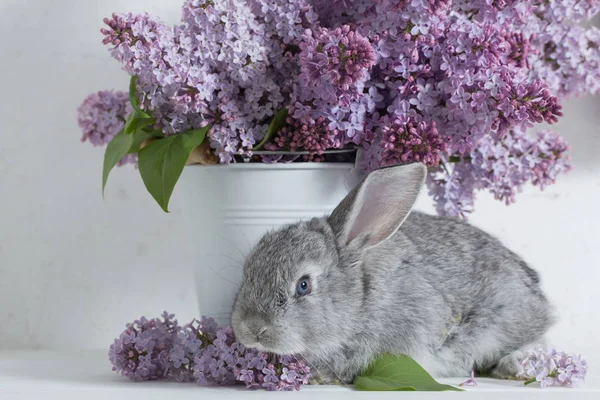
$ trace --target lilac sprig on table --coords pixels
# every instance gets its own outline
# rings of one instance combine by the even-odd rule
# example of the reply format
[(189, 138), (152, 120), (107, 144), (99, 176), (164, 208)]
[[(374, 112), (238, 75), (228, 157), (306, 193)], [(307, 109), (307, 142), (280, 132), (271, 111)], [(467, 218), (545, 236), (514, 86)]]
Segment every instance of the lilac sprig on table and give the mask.
[(143, 317), (127, 325), (127, 329), (110, 346), (109, 357), (115, 371), (135, 381), (167, 379), (183, 382), (195, 382), (201, 385), (222, 385), (245, 384), (247, 388), (256, 389), (261, 388), (272, 391), (279, 390), (299, 390), (302, 385), (308, 384), (311, 375), (310, 370), (304, 361), (293, 356), (276, 356), (247, 348), (235, 341), (231, 327), (220, 328), (212, 318), (203, 317), (182, 326), (174, 319), (174, 315), (164, 312), (162, 317), (149, 320)]
[[(109, 350), (109, 358), (116, 372), (134, 381), (162, 380), (172, 380), (180, 382), (194, 382), (200, 385), (226, 385), (243, 384), (249, 389), (263, 389), (271, 391), (288, 390), (298, 390), (309, 382), (312, 372), (303, 359), (291, 355), (278, 356), (247, 348), (236, 341), (231, 327), (222, 328), (211, 318), (203, 317), (199, 320), (195, 319), (183, 326), (179, 324), (174, 315), (165, 311), (160, 318), (148, 319), (144, 317), (126, 325), (126, 329), (114, 341)], [(529, 352), (523, 360), (518, 377), (528, 379), (525, 384), (540, 382), (541, 386), (573, 386), (583, 382), (587, 371), (587, 363), (580, 356), (554, 350), (548, 352), (540, 348)], [(385, 357), (403, 361), (432, 379), (414, 360), (402, 355), (388, 355), (374, 361), (386, 364)], [(473, 372), (471, 378), (458, 386), (478, 386)], [(367, 385), (361, 390), (378, 390)], [(378, 374), (391, 372), (378, 369)], [(362, 376), (371, 374), (363, 371)], [(410, 381), (414, 376), (405, 378)]]
[(529, 379), (524, 383), (527, 385), (535, 382), (539, 382), (542, 388), (549, 386), (573, 386), (584, 382), (587, 371), (587, 362), (580, 355), (567, 353), (562, 351), (553, 350), (549, 351), (540, 348), (535, 350), (530, 351), (522, 362), (520, 376)]
[(126, 325), (127, 329), (114, 341), (109, 350), (109, 358), (113, 366), (113, 370), (135, 381), (154, 380), (166, 377), (170, 369), (169, 355), (172, 350), (175, 337), (180, 329), (173, 315), (164, 312), (161, 319), (157, 318), (148, 320), (144, 317)]

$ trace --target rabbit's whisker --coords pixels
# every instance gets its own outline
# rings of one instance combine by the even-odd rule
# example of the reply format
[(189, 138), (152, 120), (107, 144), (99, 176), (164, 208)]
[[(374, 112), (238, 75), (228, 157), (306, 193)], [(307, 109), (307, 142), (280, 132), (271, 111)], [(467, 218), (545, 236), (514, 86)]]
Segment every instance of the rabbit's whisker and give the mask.
[(208, 253), (210, 254), (205, 254), (205, 256), (210, 257), (216, 256), (226, 258), (234, 262), (240, 266), (241, 267), (243, 267), (243, 263), (225, 254), (219, 253)]
[(233, 247), (239, 252), (243, 259), (244, 259), (248, 256), (241, 251), (239, 247), (238, 247), (229, 239), (225, 236), (217, 232), (217, 235), (221, 237), (221, 238), (225, 240)]

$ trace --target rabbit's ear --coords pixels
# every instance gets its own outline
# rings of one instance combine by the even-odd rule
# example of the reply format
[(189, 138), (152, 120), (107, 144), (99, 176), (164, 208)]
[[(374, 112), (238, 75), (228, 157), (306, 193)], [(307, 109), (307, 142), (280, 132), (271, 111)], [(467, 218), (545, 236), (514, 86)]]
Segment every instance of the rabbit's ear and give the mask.
[(330, 216), (328, 221), (335, 233), (341, 246), (345, 246), (360, 237), (361, 245), (370, 248), (377, 246), (393, 235), (399, 228), (410, 212), (418, 196), (426, 178), (427, 169), (421, 162), (405, 165), (385, 168), (376, 170), (369, 174), (337, 207)]

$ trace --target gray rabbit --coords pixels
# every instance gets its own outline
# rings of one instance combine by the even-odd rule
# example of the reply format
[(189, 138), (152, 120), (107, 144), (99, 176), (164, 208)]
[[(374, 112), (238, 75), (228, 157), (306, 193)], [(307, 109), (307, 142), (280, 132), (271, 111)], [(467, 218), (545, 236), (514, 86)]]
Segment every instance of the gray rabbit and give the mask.
[(376, 170), (369, 174), (339, 205), (328, 218), (317, 218), (288, 226), (264, 235), (245, 262), (243, 281), (234, 305), (232, 323), (236, 338), (245, 346), (278, 354), (294, 354), (305, 358), (314, 373), (322, 380), (350, 382), (375, 357), (384, 353), (405, 354), (412, 357), (434, 376), (468, 375), (473, 368), (489, 370), (497, 377), (514, 376), (518, 369), (519, 349), (540, 339), (553, 322), (549, 304), (540, 288), (538, 274), (520, 258), (487, 233), (458, 220), (410, 212), (426, 178), (426, 168), (419, 163)]

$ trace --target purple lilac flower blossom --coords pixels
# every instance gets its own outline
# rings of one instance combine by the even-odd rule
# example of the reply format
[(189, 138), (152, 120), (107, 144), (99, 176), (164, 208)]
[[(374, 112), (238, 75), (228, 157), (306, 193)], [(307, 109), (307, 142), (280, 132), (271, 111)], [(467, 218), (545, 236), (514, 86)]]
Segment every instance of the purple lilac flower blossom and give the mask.
[(243, 384), (248, 388), (263, 388), (267, 390), (299, 390), (302, 385), (308, 384), (311, 374), (304, 361), (293, 356), (274, 356), (247, 348), (235, 341), (231, 327), (220, 328), (212, 318), (203, 317), (180, 327), (173, 315), (165, 312), (161, 319), (148, 320), (144, 317), (127, 326), (126, 330), (120, 335), (110, 347), (109, 356), (114, 370), (133, 380), (171, 379), (181, 382), (195, 382), (201, 385), (217, 384), (222, 385)]
[(78, 109), (78, 123), (83, 132), (82, 142), (88, 141), (95, 146), (102, 146), (107, 144), (123, 127), (127, 116), (131, 109), (127, 94), (119, 91), (100, 91), (87, 97)]
[(430, 170), (428, 181), (430, 195), (435, 199), (439, 214), (466, 218), (465, 214), (472, 210), (476, 191), (486, 190), (492, 193), (495, 198), (509, 204), (514, 203), (516, 195), (528, 182), (543, 189), (554, 182), (559, 174), (569, 171), (572, 167), (569, 158), (566, 154), (568, 147), (561, 137), (549, 131), (540, 131), (534, 139), (522, 132), (510, 131), (501, 143), (497, 143), (490, 137), (485, 137), (480, 140), (480, 145), (467, 156), (446, 158), (442, 162), (445, 167)]
[(515, 201), (515, 196), (527, 181), (538, 186), (542, 189), (555, 181), (557, 175), (571, 169), (569, 158), (564, 153), (569, 149), (565, 142), (558, 136), (548, 131), (539, 132), (536, 139), (534, 139), (522, 133), (512, 131), (499, 146), (489, 138), (482, 139), (480, 146), (471, 153), (473, 169), (479, 187), (489, 190), (496, 198), (509, 204)]
[(127, 325), (127, 329), (118, 337), (110, 347), (109, 358), (113, 366), (113, 370), (130, 379), (137, 381), (163, 379), (169, 370), (168, 355), (173, 346), (173, 341), (178, 329), (177, 321), (173, 319), (174, 315), (164, 312), (162, 320), (158, 318), (149, 320), (143, 317)]
[(476, 195), (476, 183), (472, 164), (461, 159), (457, 160), (460, 162), (451, 163), (446, 158), (444, 161), (444, 168), (436, 168), (430, 170), (427, 180), (427, 185), (429, 190), (429, 194), (434, 200), (438, 214), (464, 218), (466, 218), (468, 213), (472, 212)]
[[(83, 133), (81, 141), (84, 142), (88, 141), (95, 146), (103, 146), (112, 140), (117, 133), (123, 129), (127, 117), (132, 109), (126, 92), (105, 90), (89, 95), (80, 106), (77, 111), (78, 119), (78, 123)], [(133, 164), (137, 164), (137, 154), (128, 154), (119, 161), (118, 165), (121, 166), (129, 163)]]
[[(354, 30), (348, 24), (332, 30), (325, 28), (306, 30), (300, 43), (299, 63), (301, 70), (292, 98), (291, 110), (294, 116), (309, 126), (321, 125), (322, 118), (327, 118), (329, 129), (320, 132), (324, 135), (329, 135), (330, 129), (343, 133), (341, 145), (349, 143), (360, 144), (364, 138), (364, 127), (369, 96), (365, 96), (364, 85), (369, 76), (369, 71), (377, 59), (377, 54), (367, 39)], [(328, 148), (337, 148), (340, 142), (333, 141)]]
[[(300, 59), (301, 72), (300, 76), (301, 84), (311, 88), (320, 88), (331, 85), (334, 91), (339, 91), (338, 96), (347, 92), (356, 87), (358, 82), (364, 82), (368, 77), (368, 71), (375, 64), (377, 57), (370, 43), (367, 39), (351, 29), (348, 24), (331, 31), (325, 28), (315, 31), (307, 30), (302, 37)], [(329, 89), (326, 94), (330, 94)]]
[(529, 379), (526, 384), (535, 382), (539, 382), (542, 388), (549, 386), (565, 386), (572, 387), (584, 382), (587, 371), (587, 362), (578, 355), (555, 350), (547, 351), (540, 347), (536, 349), (529, 351), (521, 363), (521, 369), (518, 376)]

